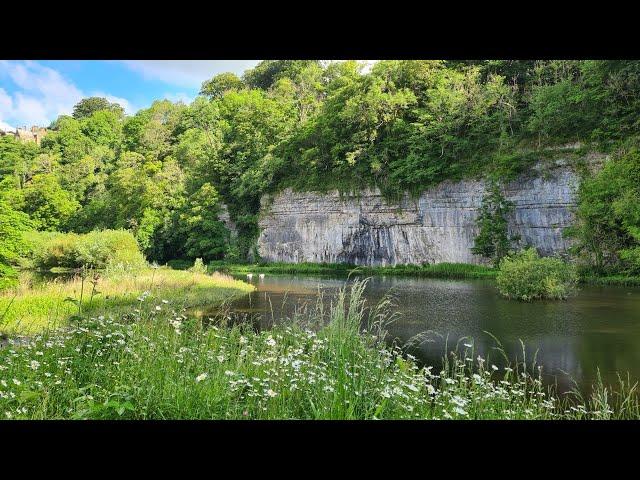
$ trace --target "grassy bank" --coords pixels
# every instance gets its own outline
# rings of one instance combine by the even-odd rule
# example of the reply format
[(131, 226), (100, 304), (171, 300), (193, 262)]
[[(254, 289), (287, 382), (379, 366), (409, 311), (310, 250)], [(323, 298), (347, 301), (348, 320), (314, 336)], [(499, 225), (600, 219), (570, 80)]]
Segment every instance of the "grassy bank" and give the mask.
[(118, 315), (130, 311), (146, 297), (162, 303), (162, 300), (186, 307), (216, 303), (231, 296), (251, 291), (254, 287), (221, 274), (209, 275), (165, 268), (149, 268), (139, 272), (112, 274), (106, 277), (91, 273), (85, 276), (76, 276), (66, 280), (55, 280), (35, 285), (23, 281), (18, 288), (0, 293), (0, 332), (11, 333), (33, 333), (48, 328), (53, 328), (63, 325), (76, 316), (110, 314)]
[(209, 271), (217, 271), (235, 274), (260, 273), (279, 274), (307, 274), (330, 275), (347, 275), (353, 272), (368, 276), (375, 275), (400, 275), (439, 278), (495, 278), (497, 271), (493, 268), (477, 265), (458, 263), (445, 263), (426, 265), (408, 265), (386, 266), (358, 266), (346, 264), (314, 263), (282, 263), (234, 264), (222, 262), (210, 262)]
[[(598, 385), (589, 399), (557, 397), (552, 391), (543, 387), (536, 364), (515, 363), (505, 369), (494, 366), (490, 358), (479, 358), (471, 347), (462, 344), (456, 355), (450, 355), (443, 371), (435, 373), (431, 367), (418, 368), (411, 358), (403, 357), (399, 348), (387, 348), (382, 340), (389, 313), (385, 304), (369, 310), (361, 297), (363, 283), (355, 283), (349, 292), (342, 291), (329, 311), (321, 309), (259, 334), (245, 325), (228, 326), (222, 314), (211, 328), (185, 316), (179, 306), (146, 296), (128, 316), (88, 318), (57, 332), (49, 331), (31, 338), (28, 344), (0, 348), (0, 414), (6, 418), (51, 419), (65, 418), (130, 419), (527, 419), (639, 418), (640, 414), (638, 399), (625, 383), (617, 395)], [(367, 333), (360, 332), (361, 323), (367, 323)]]
[(606, 286), (610, 285), (631, 286), (640, 286), (640, 277), (636, 276), (613, 275), (605, 276), (594, 276), (591, 275), (587, 276), (583, 276), (580, 278), (580, 282), (585, 284)]
[[(260, 273), (279, 274), (297, 274), (330, 275), (347, 276), (353, 271), (365, 276), (382, 275), (417, 276), (415, 277), (462, 279), (468, 278), (489, 279), (496, 279), (498, 268), (462, 263), (444, 263), (425, 265), (411, 265), (381, 266), (371, 267), (332, 263), (284, 263), (280, 262), (247, 264), (238, 264), (218, 261), (209, 263), (208, 268), (210, 272), (220, 272), (234, 274)], [(582, 274), (579, 278), (580, 284), (593, 285), (609, 285), (640, 286), (640, 277), (636, 276), (615, 275), (599, 276), (591, 274)], [(168, 263), (172, 268), (185, 269), (193, 266), (191, 261), (175, 260)]]

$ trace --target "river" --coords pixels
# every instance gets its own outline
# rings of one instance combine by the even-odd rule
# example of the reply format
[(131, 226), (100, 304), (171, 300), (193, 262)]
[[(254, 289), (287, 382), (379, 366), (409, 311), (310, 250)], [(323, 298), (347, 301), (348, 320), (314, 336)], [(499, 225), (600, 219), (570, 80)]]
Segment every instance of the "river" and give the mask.
[[(605, 384), (617, 384), (617, 372), (640, 380), (640, 288), (612, 286), (583, 286), (576, 295), (565, 301), (541, 301), (529, 303), (507, 300), (500, 297), (492, 280), (451, 280), (382, 276), (375, 276), (369, 280), (365, 293), (368, 304), (374, 304), (388, 294), (393, 296), (399, 316), (388, 328), (389, 339), (404, 344), (419, 333), (429, 332), (421, 339), (426, 340), (407, 349), (420, 363), (438, 366), (446, 349), (452, 351), (460, 339), (461, 344), (473, 345), (474, 351), (496, 365), (504, 365), (495, 349), (496, 342), (487, 332), (499, 339), (510, 359), (523, 358), (521, 341), (525, 343), (526, 360), (531, 362), (537, 350), (537, 364), (542, 365), (546, 383), (556, 383), (561, 392), (570, 390), (574, 384), (587, 393), (597, 377), (598, 368)], [(250, 314), (258, 326), (266, 328), (302, 309), (315, 306), (319, 287), (325, 292), (324, 297), (327, 302), (348, 279), (301, 275), (267, 275), (262, 280), (255, 274), (252, 282), (257, 287), (256, 291), (233, 302), (230, 307), (237, 313)]]

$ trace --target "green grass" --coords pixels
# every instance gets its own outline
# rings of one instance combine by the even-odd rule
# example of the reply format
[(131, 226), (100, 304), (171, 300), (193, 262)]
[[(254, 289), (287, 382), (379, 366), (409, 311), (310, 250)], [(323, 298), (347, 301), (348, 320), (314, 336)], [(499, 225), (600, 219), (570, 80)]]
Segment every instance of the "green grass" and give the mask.
[(590, 275), (586, 276), (582, 276), (579, 282), (587, 284), (608, 286), (609, 285), (632, 286), (640, 286), (640, 276), (611, 275), (603, 276), (597, 276)]
[(83, 277), (77, 276), (67, 280), (54, 280), (38, 285), (33, 285), (28, 281), (24, 281), (15, 289), (4, 291), (0, 294), (0, 332), (11, 333), (33, 333), (45, 329), (64, 325), (72, 318), (80, 314), (117, 314), (131, 310), (139, 303), (142, 296), (149, 296), (159, 301), (164, 300), (178, 302), (187, 307), (215, 304), (231, 296), (250, 292), (254, 287), (221, 274), (209, 275), (165, 268), (154, 269), (150, 268), (139, 272), (112, 274), (105, 277), (98, 273), (91, 273)]
[[(555, 396), (553, 390), (543, 387), (536, 364), (511, 363), (508, 368), (496, 368), (490, 358), (479, 358), (471, 345), (463, 344), (447, 357), (444, 369), (437, 373), (430, 367), (420, 368), (397, 347), (387, 347), (383, 341), (385, 326), (392, 317), (388, 301), (369, 308), (362, 297), (364, 283), (355, 283), (348, 292), (343, 289), (325, 311), (319, 301), (317, 310), (304, 317), (296, 317), (267, 331), (256, 332), (244, 324), (227, 325), (228, 314), (223, 313), (208, 325), (186, 315), (180, 303), (163, 303), (149, 296), (125, 316), (86, 317), (61, 330), (46, 331), (0, 351), (0, 416), (17, 419), (468, 419), (535, 419), (640, 418), (640, 407), (634, 386), (622, 381), (616, 394), (600, 383), (589, 398)], [(367, 334), (359, 329), (366, 324)]]
[(222, 262), (210, 262), (209, 271), (220, 271), (235, 274), (258, 273), (285, 274), (347, 275), (354, 271), (364, 275), (400, 275), (439, 278), (495, 278), (497, 271), (489, 267), (460, 263), (445, 263), (426, 265), (408, 265), (386, 266), (358, 266), (346, 264), (314, 263), (280, 263), (234, 264)]
[[(247, 264), (231, 263), (223, 261), (213, 261), (208, 264), (208, 270), (234, 274), (260, 273), (281, 274), (335, 275), (346, 276), (354, 270), (363, 275), (387, 275), (410, 276), (431, 278), (472, 279), (495, 279), (499, 271), (497, 268), (472, 264), (458, 263), (444, 263), (425, 265), (402, 265), (381, 267), (368, 267), (333, 263), (288, 263), (280, 262)], [(597, 276), (592, 274), (581, 274), (578, 281), (583, 284), (640, 286), (640, 277), (620, 275)], [(169, 267), (180, 269), (186, 269), (192, 266), (193, 262), (186, 260), (173, 260), (168, 262)]]

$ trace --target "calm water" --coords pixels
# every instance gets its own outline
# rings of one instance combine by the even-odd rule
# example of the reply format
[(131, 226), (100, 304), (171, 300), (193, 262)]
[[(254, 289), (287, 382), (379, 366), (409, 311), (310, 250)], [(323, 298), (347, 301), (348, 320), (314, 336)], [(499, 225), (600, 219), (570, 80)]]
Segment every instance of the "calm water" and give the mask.
[[(499, 365), (498, 355), (493, 349), (495, 341), (484, 332), (489, 332), (500, 340), (511, 358), (523, 359), (520, 339), (525, 343), (528, 360), (538, 350), (537, 363), (543, 366), (547, 381), (556, 383), (564, 392), (572, 386), (569, 376), (584, 390), (595, 380), (598, 366), (605, 383), (616, 383), (616, 372), (629, 373), (633, 379), (640, 379), (640, 287), (583, 287), (577, 295), (566, 301), (548, 301), (525, 303), (501, 299), (492, 282), (481, 280), (451, 280), (387, 277), (371, 278), (364, 294), (373, 304), (391, 292), (401, 316), (388, 328), (391, 337), (403, 343), (422, 332), (433, 331), (427, 337), (431, 340), (409, 349), (422, 363), (438, 365), (444, 353), (446, 336), (450, 352), (460, 338), (472, 337), (475, 351)], [(253, 281), (258, 290), (231, 304), (235, 312), (253, 314), (257, 323), (265, 329), (273, 322), (292, 315), (294, 311), (315, 306), (319, 286), (324, 290), (327, 298), (345, 283), (346, 279), (311, 276), (267, 276), (261, 280), (255, 275)]]

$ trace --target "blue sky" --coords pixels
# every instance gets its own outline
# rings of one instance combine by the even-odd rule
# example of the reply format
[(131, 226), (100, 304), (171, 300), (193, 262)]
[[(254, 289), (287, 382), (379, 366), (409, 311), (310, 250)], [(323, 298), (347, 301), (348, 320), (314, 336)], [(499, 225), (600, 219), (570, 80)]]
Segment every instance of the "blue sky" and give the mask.
[(0, 128), (37, 125), (46, 126), (61, 114), (71, 114), (74, 105), (82, 98), (89, 96), (101, 96), (120, 103), (129, 114), (149, 106), (154, 100), (166, 98), (173, 101), (181, 100), (188, 103), (196, 96), (203, 81), (219, 73), (230, 71), (240, 75), (257, 64), (258, 60), (128, 60), (124, 61), (110, 60), (77, 61), (73, 60), (53, 61), (0, 61)]

